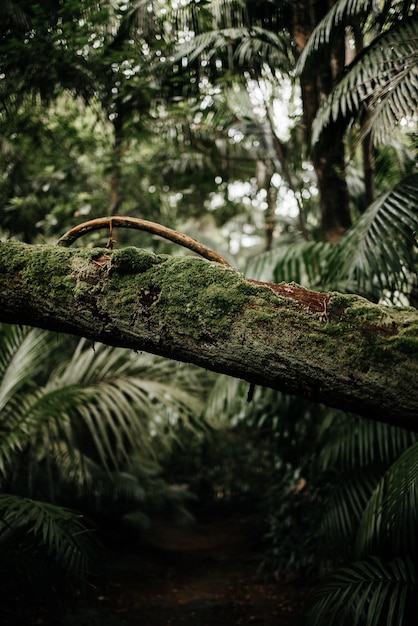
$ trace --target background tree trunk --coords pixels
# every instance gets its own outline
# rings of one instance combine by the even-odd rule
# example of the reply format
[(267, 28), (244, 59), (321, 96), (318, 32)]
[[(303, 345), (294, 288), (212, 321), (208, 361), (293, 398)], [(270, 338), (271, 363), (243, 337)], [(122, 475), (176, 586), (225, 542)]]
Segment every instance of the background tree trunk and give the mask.
[(146, 351), (183, 361), (307, 398), (374, 419), (418, 430), (418, 398), (416, 392), (418, 373), (418, 311), (412, 308), (391, 308), (373, 304), (356, 295), (311, 292), (294, 284), (270, 284), (251, 281), (230, 267), (191, 256), (181, 257), (158, 256), (133, 247), (112, 251), (104, 249), (70, 249), (53, 246), (31, 246), (15, 242), (0, 243), (0, 272), (2, 279), (0, 298), (0, 321), (30, 325), (87, 337), (94, 341)]
[[(327, 142), (315, 147), (315, 153), (312, 160), (317, 177), (320, 196), (320, 207), (321, 229), (326, 239), (336, 242), (351, 225), (351, 218), (349, 208), (349, 196), (345, 176), (345, 148), (342, 134), (332, 142)], [(312, 125), (318, 110), (322, 103), (332, 90), (335, 81), (344, 69), (345, 61), (345, 40), (340, 40), (333, 48), (328, 62), (323, 61), (316, 71), (306, 72), (300, 79), (301, 93), (303, 108), (303, 121), (306, 145), (309, 145)], [(335, 2), (326, 3), (313, 0), (309, 2), (294, 2), (293, 7), (292, 33), (296, 46), (296, 53), (300, 55), (315, 27)]]

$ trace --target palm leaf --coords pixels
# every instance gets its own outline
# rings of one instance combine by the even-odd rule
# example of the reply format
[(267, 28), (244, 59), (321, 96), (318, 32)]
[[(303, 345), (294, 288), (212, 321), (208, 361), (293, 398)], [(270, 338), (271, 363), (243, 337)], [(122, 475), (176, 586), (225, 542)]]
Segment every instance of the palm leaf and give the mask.
[(195, 35), (191, 41), (181, 45), (175, 57), (176, 62), (186, 57), (190, 63), (203, 56), (208, 59), (212, 57), (218, 52), (232, 46), (234, 47), (233, 58), (237, 66), (248, 65), (256, 59), (258, 65), (262, 62), (271, 63), (273, 67), (288, 71), (290, 67), (286, 39), (277, 34), (259, 27), (237, 27), (235, 28), (224, 28), (210, 31)]
[(333, 473), (334, 482), (332, 484), (329, 492), (326, 496), (323, 503), (323, 514), (320, 527), (323, 545), (322, 550), (326, 556), (332, 556), (333, 561), (341, 562), (341, 559), (346, 559), (351, 550), (352, 543), (358, 528), (359, 522), (379, 478), (376, 471), (361, 468), (347, 473)]
[(43, 362), (47, 341), (47, 332), (36, 330), (23, 329), (17, 326), (10, 326), (2, 324), (0, 328), (0, 412), (17, 392), (27, 386), (33, 381), (44, 366)]
[(51, 587), (59, 587), (59, 591), (68, 591), (68, 587), (75, 589), (80, 585), (86, 585), (90, 572), (90, 565), (97, 552), (97, 541), (89, 525), (82, 515), (61, 507), (12, 495), (0, 494), (0, 542), (1, 568), (7, 576), (7, 589), (11, 583), (16, 586), (15, 593), (20, 591), (19, 586), (23, 585), (27, 592), (27, 587), (43, 597), (50, 592)]
[(334, 412), (324, 420), (320, 434), (322, 441), (318, 462), (321, 470), (331, 474), (331, 488), (325, 499), (321, 524), (321, 528), (325, 543), (324, 551), (330, 555), (330, 547), (339, 558), (346, 557), (367, 505), (385, 468), (389, 466), (400, 454), (418, 439), (415, 433), (384, 424), (351, 416), (340, 416)]
[[(103, 465), (116, 468), (129, 461), (130, 454), (135, 451), (143, 457), (153, 457), (155, 437), (180, 420), (189, 423), (189, 417), (199, 415), (202, 407), (200, 392), (201, 387), (197, 369), (146, 355), (135, 355), (121, 349), (114, 349), (100, 345), (94, 350), (82, 339), (72, 357), (51, 372), (48, 382), (43, 386), (11, 398), (0, 415), (0, 423), (4, 434), (0, 442), (0, 471), (5, 474), (16, 454), (31, 443), (33, 456), (39, 463), (42, 458), (48, 458), (48, 446), (62, 439), (72, 449), (81, 449), (86, 428), (89, 434)], [(46, 360), (45, 350), (40, 361)], [(160, 436), (160, 442), (169, 440)]]
[(404, 20), (378, 37), (356, 58), (320, 109), (313, 125), (311, 142), (315, 144), (326, 127), (341, 118), (355, 117), (364, 105), (373, 113), (370, 123), (376, 137), (382, 136), (385, 130), (382, 125), (387, 123), (386, 132), (391, 132), (403, 117), (410, 119), (415, 113), (418, 94), (418, 70), (417, 66), (418, 54), (416, 44), (418, 36), (418, 16), (414, 15)]
[(212, 390), (205, 407), (205, 420), (214, 425), (221, 425), (232, 421), (236, 423), (245, 415), (247, 407), (246, 399), (249, 386), (244, 381), (224, 375), (218, 375), (213, 386)]
[(376, 557), (371, 557), (367, 560), (355, 562), (351, 566), (339, 569), (317, 589), (313, 596), (313, 601), (308, 614), (307, 626), (381, 626), (404, 626), (410, 609), (416, 607), (416, 589), (417, 581), (415, 567), (409, 559), (396, 559), (387, 563)]
[(319, 459), (319, 465), (322, 470), (331, 470), (336, 468), (351, 471), (373, 465), (389, 465), (407, 448), (417, 441), (417, 435), (410, 431), (392, 426), (381, 422), (376, 422), (353, 416), (341, 415), (337, 422), (334, 411), (331, 424), (327, 418), (323, 424), (319, 435), (323, 439)]
[(416, 208), (418, 193), (418, 175), (414, 174), (402, 181), (392, 189), (375, 200), (366, 211), (335, 247), (333, 256), (330, 261), (328, 280), (331, 284), (336, 283), (343, 278), (356, 281), (360, 291), (366, 294), (374, 294), (377, 286), (380, 293), (386, 289), (408, 293), (415, 268), (415, 260), (416, 232), (418, 232), (418, 215)]
[(299, 74), (310, 69), (312, 63), (315, 59), (315, 53), (324, 49), (341, 34), (341, 30), (354, 18), (363, 20), (371, 15), (375, 18), (377, 13), (375, 0), (338, 0), (326, 14), (322, 20), (317, 24), (299, 58), (295, 72)]
[(321, 276), (325, 273), (328, 263), (328, 258), (332, 249), (332, 244), (325, 242), (319, 242), (293, 241), (288, 244), (278, 241), (277, 246), (273, 250), (259, 255), (248, 262), (245, 271), (246, 275), (258, 280), (281, 282), (294, 282), (313, 287), (321, 284)]
[(389, 541), (394, 552), (398, 554), (416, 554), (416, 536), (418, 524), (417, 516), (418, 508), (418, 443), (414, 443), (392, 464), (378, 484), (365, 510), (360, 524), (356, 541), (356, 550), (359, 555), (368, 554)]

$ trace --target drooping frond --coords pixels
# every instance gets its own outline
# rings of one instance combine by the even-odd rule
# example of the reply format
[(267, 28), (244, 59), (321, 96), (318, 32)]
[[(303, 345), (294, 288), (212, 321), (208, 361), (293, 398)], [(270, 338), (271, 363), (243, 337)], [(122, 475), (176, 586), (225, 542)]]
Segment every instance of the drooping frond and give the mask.
[(220, 51), (232, 46), (233, 50), (233, 60), (237, 66), (247, 66), (256, 59), (257, 66), (264, 61), (277, 69), (289, 70), (290, 66), (288, 54), (288, 47), (285, 39), (278, 34), (258, 27), (246, 28), (239, 27), (214, 30), (198, 34), (189, 41), (181, 46), (176, 56), (177, 61), (186, 57), (190, 63), (203, 55), (206, 59), (210, 58)]
[(319, 468), (338, 477), (326, 499), (321, 525), (326, 542), (332, 544), (337, 553), (348, 547), (354, 539), (361, 519), (367, 504), (384, 470), (404, 451), (417, 441), (417, 434), (382, 423), (362, 419), (355, 416), (341, 416), (332, 412), (329, 419), (324, 420), (321, 433), (323, 441), (318, 458)]
[(205, 418), (208, 422), (216, 424), (223, 424), (234, 421), (239, 421), (245, 415), (247, 402), (246, 398), (248, 390), (248, 384), (241, 380), (224, 375), (218, 375), (206, 405), (205, 412)]
[(305, 47), (302, 52), (295, 71), (299, 74), (310, 68), (310, 63), (315, 52), (326, 46), (335, 38), (341, 34), (341, 30), (350, 18), (362, 18), (368, 15), (377, 3), (376, 0), (339, 0), (333, 6), (316, 26)]
[(31, 381), (33, 381), (43, 366), (42, 359), (45, 352), (47, 341), (47, 333), (33, 329), (29, 331), (16, 326), (0, 325), (0, 412), (16, 393)]
[[(201, 386), (195, 369), (149, 355), (136, 355), (123, 350), (99, 345), (94, 349), (82, 339), (73, 354), (52, 371), (46, 383), (36, 388), (28, 388), (17, 396), (13, 395), (4, 405), (0, 414), (0, 427), (2, 431), (0, 442), (0, 473), (6, 475), (17, 452), (22, 452), (30, 443), (35, 459), (45, 459), (58, 441), (65, 441), (70, 450), (83, 450), (82, 441), (89, 433), (89, 439), (104, 466), (118, 468), (120, 464), (128, 462), (130, 454), (136, 452), (144, 457), (153, 456), (153, 440), (173, 424), (181, 420), (188, 424), (190, 417), (200, 415), (202, 405)], [(40, 363), (44, 362), (46, 351), (45, 347), (42, 355), (38, 355)], [(18, 344), (14, 349), (18, 356), (21, 351)], [(168, 438), (160, 436), (161, 441)]]
[(417, 580), (415, 567), (411, 560), (396, 559), (387, 563), (376, 557), (354, 563), (349, 567), (341, 568), (319, 587), (314, 594), (307, 621), (308, 626), (377, 626), (401, 626), (405, 623), (404, 618), (409, 608), (416, 609), (416, 598), (414, 598)]
[(336, 246), (330, 263), (328, 281), (332, 284), (337, 283), (343, 276), (355, 281), (361, 292), (371, 296), (378, 287), (378, 292), (387, 289), (392, 293), (397, 290), (407, 294), (411, 284), (411, 278), (415, 265), (414, 250), (416, 245), (416, 234), (418, 230), (418, 214), (416, 210), (418, 195), (418, 174), (414, 174), (404, 180), (392, 189), (375, 200)]
[(285, 39), (278, 34), (258, 27), (252, 27), (248, 33), (240, 39), (235, 52), (235, 58), (239, 66), (249, 66), (256, 59), (259, 64), (260, 60), (273, 68), (288, 71), (290, 66), (288, 51), (288, 44)]
[(417, 441), (417, 435), (410, 431), (392, 426), (386, 423), (363, 419), (356, 416), (344, 416), (337, 421), (333, 419), (331, 425), (325, 420), (322, 426), (321, 438), (326, 438), (322, 445), (319, 457), (319, 465), (322, 470), (342, 469), (353, 472), (356, 468), (377, 465), (378, 466), (391, 464), (403, 451)]
[(340, 561), (346, 559), (358, 528), (358, 525), (368, 501), (376, 485), (378, 478), (377, 472), (363, 468), (347, 472), (334, 474), (334, 482), (323, 501), (320, 537), (324, 543), (325, 553), (332, 556), (333, 560)]
[[(372, 115), (370, 125), (376, 138), (382, 137), (385, 131), (392, 132), (394, 125), (398, 124), (402, 118), (410, 119), (416, 116), (416, 104), (418, 97), (418, 51), (416, 43), (418, 38), (418, 16), (415, 15), (404, 20), (375, 39), (354, 61), (318, 112), (312, 130), (312, 143), (315, 144), (326, 127), (341, 118), (349, 119), (361, 111), (364, 106)], [(380, 124), (387, 124), (386, 129)]]
[(395, 554), (410, 555), (416, 555), (417, 548), (416, 541), (418, 525), (418, 443), (415, 443), (404, 452), (387, 471), (378, 484), (364, 512), (359, 528), (356, 541), (356, 550), (359, 555), (374, 553), (385, 543), (389, 542)]
[(76, 588), (86, 582), (97, 547), (96, 539), (83, 516), (70, 510), (47, 503), (0, 493), (0, 570), (2, 574), (3, 588), (10, 589), (11, 585), (14, 594), (19, 594), (22, 587), (26, 592), (31, 588), (35, 594), (39, 595), (38, 600), (49, 593), (49, 586), (68, 591), (70, 587)]

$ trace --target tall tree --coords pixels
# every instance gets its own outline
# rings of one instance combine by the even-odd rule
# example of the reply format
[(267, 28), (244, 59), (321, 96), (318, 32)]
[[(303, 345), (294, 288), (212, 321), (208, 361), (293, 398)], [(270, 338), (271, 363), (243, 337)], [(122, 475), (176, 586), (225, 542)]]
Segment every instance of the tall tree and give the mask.
[[(314, 1), (310, 2), (289, 1), (281, 3), (264, 1), (245, 3), (238, 0), (225, 0), (222, 4), (206, 5), (200, 9), (198, 4), (190, 3), (193, 16), (193, 38), (181, 48), (181, 52), (195, 64), (200, 60), (201, 64), (208, 67), (210, 79), (216, 82), (218, 74), (223, 82), (234, 72), (237, 80), (275, 81), (285, 74), (290, 75), (311, 34), (326, 12), (325, 4)], [(345, 176), (345, 149), (341, 134), (332, 144), (324, 145), (313, 155), (313, 164), (316, 172), (320, 194), (320, 218), (323, 235), (330, 240), (337, 240), (351, 225), (348, 193)], [(303, 76), (300, 81), (303, 110), (303, 120), (304, 152), (307, 153), (313, 121), (322, 102), (330, 93), (335, 80), (342, 74), (345, 64), (345, 41), (341, 40), (333, 44), (329, 58), (322, 58), (315, 72)], [(291, 190), (295, 192), (298, 202), (302, 202), (300, 192), (293, 179), (286, 148), (276, 132), (272, 110), (268, 106), (265, 119), (271, 146), (270, 156)]]
[[(343, 138), (340, 133), (335, 135), (332, 142), (320, 146), (313, 154), (312, 158), (317, 176), (320, 199), (321, 228), (326, 238), (331, 241), (336, 241), (351, 225), (349, 196), (345, 174), (345, 164), (346, 152)], [(345, 65), (346, 43), (344, 37), (333, 42), (326, 55), (321, 58), (314, 72), (307, 72), (302, 75), (300, 83), (303, 106), (303, 128), (307, 145), (309, 145), (314, 121), (322, 102), (330, 93), (336, 80), (342, 75)], [(297, 58), (302, 54), (315, 28), (335, 1), (326, 3), (313, 0), (306, 2), (296, 0), (290, 3), (291, 19), (290, 32), (295, 43)]]

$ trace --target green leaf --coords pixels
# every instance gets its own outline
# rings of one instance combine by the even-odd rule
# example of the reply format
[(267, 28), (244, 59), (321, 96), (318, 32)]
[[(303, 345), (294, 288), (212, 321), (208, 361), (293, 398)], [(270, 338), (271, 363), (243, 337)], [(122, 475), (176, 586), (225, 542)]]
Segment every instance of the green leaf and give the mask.
[(357, 561), (348, 567), (340, 568), (320, 585), (313, 595), (307, 618), (307, 626), (358, 626), (362, 625), (373, 626), (403, 624), (407, 609), (416, 606), (415, 592), (417, 581), (415, 567), (410, 559), (396, 559), (387, 563), (383, 562), (380, 558), (373, 556), (363, 561)]

